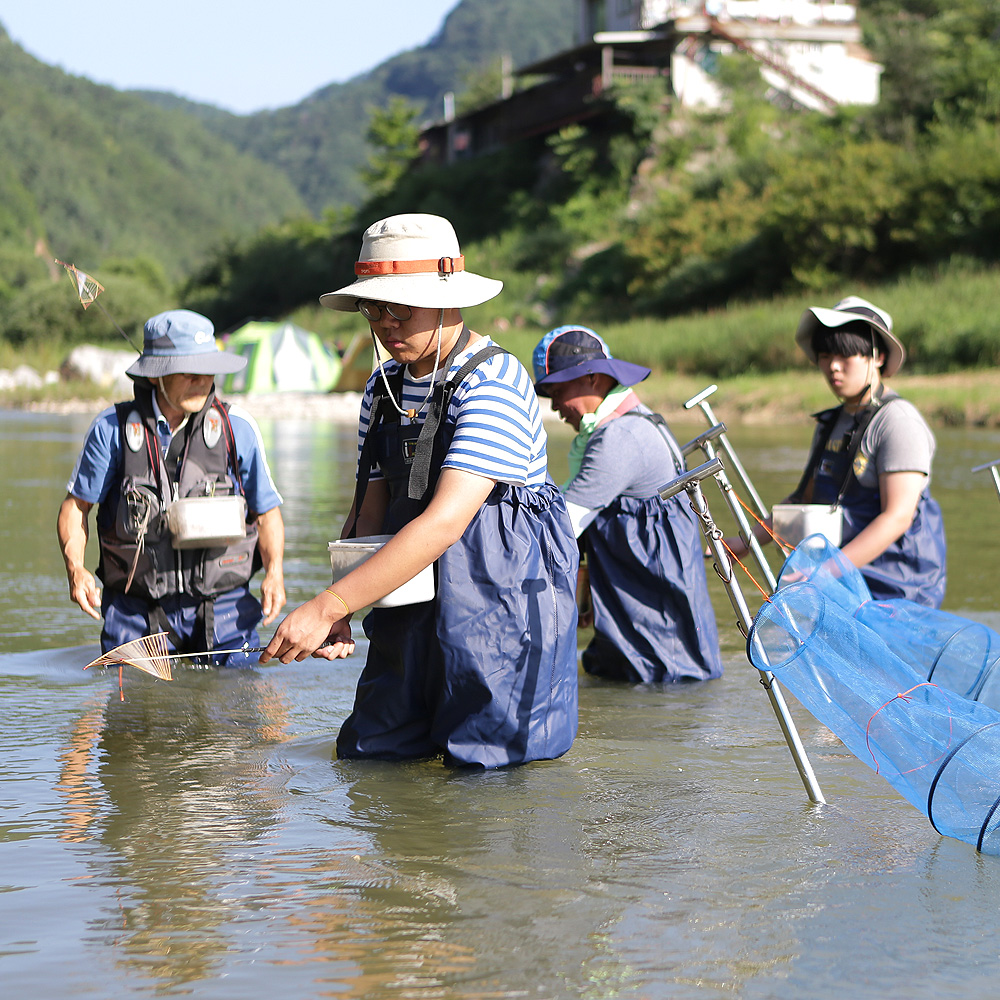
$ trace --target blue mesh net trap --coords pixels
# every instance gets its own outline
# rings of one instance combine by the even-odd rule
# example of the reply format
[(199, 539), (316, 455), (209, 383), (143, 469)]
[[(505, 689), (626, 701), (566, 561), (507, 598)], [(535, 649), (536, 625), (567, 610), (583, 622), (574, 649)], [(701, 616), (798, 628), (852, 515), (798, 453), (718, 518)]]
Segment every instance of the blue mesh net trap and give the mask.
[(926, 815), (939, 833), (970, 843), (984, 853), (1000, 855), (1000, 673), (995, 669), (1000, 658), (1000, 634), (985, 625), (903, 600), (874, 601), (859, 571), (823, 537), (815, 534), (801, 542), (782, 567), (777, 590), (756, 615), (748, 640), (748, 655), (755, 668), (770, 671), (817, 719), (831, 730), (853, 754), (880, 774), (907, 800)]

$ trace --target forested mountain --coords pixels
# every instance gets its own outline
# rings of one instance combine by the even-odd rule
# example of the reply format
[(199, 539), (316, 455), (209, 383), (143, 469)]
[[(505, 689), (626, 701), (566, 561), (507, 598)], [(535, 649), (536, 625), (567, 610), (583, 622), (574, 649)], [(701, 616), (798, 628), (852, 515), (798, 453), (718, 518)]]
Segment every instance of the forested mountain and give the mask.
[[(717, 112), (676, 107), (665, 79), (615, 84), (599, 118), (443, 167), (419, 162), (373, 193), (353, 220), (336, 219), (308, 230), (270, 230), (220, 256), (190, 278), (181, 295), (213, 315), (234, 319), (247, 311), (283, 313), (307, 307), (330, 273), (349, 274), (362, 224), (399, 211), (431, 211), (451, 218), (473, 258), (506, 283), (496, 320), (502, 327), (553, 323), (583, 316), (594, 322), (640, 316), (667, 317), (741, 300), (767, 301), (775, 295), (811, 290), (837, 299), (839, 291), (968, 258), (993, 262), (1000, 256), (1000, 47), (1000, 9), (994, 0), (861, 0), (860, 21), (870, 52), (884, 68), (881, 103), (874, 107), (841, 107), (832, 115), (792, 110), (772, 102), (758, 65), (741, 53), (719, 54), (714, 74), (729, 103)], [(976, 335), (960, 351), (962, 361), (991, 356)], [(765, 348), (757, 364), (774, 364)]]
[(439, 33), (427, 44), (391, 58), (372, 71), (350, 81), (325, 87), (295, 106), (241, 117), (182, 102), (214, 133), (286, 173), (315, 214), (327, 207), (358, 203), (366, 193), (357, 170), (368, 154), (363, 138), (372, 108), (383, 107), (391, 96), (398, 95), (413, 101), (428, 118), (440, 117), (443, 95), (449, 91), (462, 93), (481, 76), (495, 72), (498, 88), (500, 57), (507, 53), (516, 68), (573, 45), (578, 0), (463, 0), (446, 18)]
[(93, 265), (108, 257), (151, 256), (174, 278), (199, 262), (225, 239), (246, 236), (263, 226), (304, 210), (303, 202), (286, 176), (212, 134), (192, 115), (153, 108), (144, 100), (49, 67), (22, 51), (0, 26), (0, 252), (5, 266), (0, 274), (0, 287), (20, 284), (38, 243), (47, 244), (52, 254)]
[[(444, 91), (454, 90), (460, 102), (495, 93), (490, 62), (507, 50), (518, 66), (572, 42), (575, 0), (462, 0), (428, 46), (402, 54), (355, 81), (322, 89), (294, 108), (243, 117), (167, 95), (124, 95), (37, 64), (3, 36), (0, 48), (0, 337), (10, 343), (96, 336), (109, 325), (93, 308), (82, 318), (67, 289), (58, 303), (33, 249), (41, 236), (109, 283), (104, 302), (127, 330), (158, 309), (180, 304), (204, 311), (222, 330), (244, 319), (316, 310), (300, 318), (331, 336), (336, 317), (315, 305), (332, 276), (349, 276), (363, 226), (396, 211), (426, 211), (449, 216), (479, 268), (506, 281), (494, 320), (503, 329), (565, 321), (659, 317), (806, 290), (826, 295), (966, 259), (994, 262), (1000, 255), (1000, 11), (995, 0), (860, 0), (860, 22), (872, 57), (885, 67), (878, 107), (842, 107), (833, 115), (795, 111), (772, 103), (757, 65), (741, 53), (720, 53), (715, 72), (729, 105), (715, 112), (676, 107), (665, 78), (615, 84), (605, 95), (601, 115), (450, 166), (416, 162), (415, 128), (382, 129), (399, 102), (433, 111)], [(993, 349), (976, 334), (959, 343), (949, 363), (980, 363)], [(368, 156), (366, 134), (375, 109), (379, 138), (364, 190), (357, 169)], [(764, 345), (757, 367), (784, 363)], [(687, 365), (709, 372), (693, 343)]]
[(371, 112), (397, 95), (431, 117), (446, 91), (461, 91), (494, 71), (499, 85), (499, 57), (506, 52), (518, 66), (572, 43), (576, 0), (462, 0), (429, 44), (401, 54), (353, 81), (327, 86), (294, 107), (244, 116), (167, 94), (142, 91), (121, 92), (38, 62), (13, 42), (0, 24), (0, 280), (0, 299), (43, 272), (35, 252), (76, 259), (96, 268), (109, 258), (151, 257), (173, 281), (224, 245), (290, 216), (357, 204), (366, 194), (357, 171), (368, 155), (364, 138)]

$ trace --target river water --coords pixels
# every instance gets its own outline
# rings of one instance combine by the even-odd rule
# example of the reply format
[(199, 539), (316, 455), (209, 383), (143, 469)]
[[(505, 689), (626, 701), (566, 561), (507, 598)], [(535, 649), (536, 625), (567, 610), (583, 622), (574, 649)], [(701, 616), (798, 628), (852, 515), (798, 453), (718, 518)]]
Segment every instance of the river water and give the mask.
[[(0, 980), (4, 997), (91, 998), (192, 995), (201, 998), (652, 998), (994, 998), (1000, 973), (1000, 860), (936, 834), (926, 819), (786, 696), (828, 804), (810, 805), (717, 580), (712, 585), (726, 661), (726, 676), (709, 684), (644, 688), (581, 680), (579, 738), (561, 760), (493, 773), (454, 772), (433, 761), (400, 765), (336, 762), (334, 735), (350, 708), (366, 645), (349, 661), (275, 665), (244, 672), (180, 669), (170, 684), (126, 668), (122, 702), (116, 673), (81, 670), (97, 653), (98, 627), (70, 604), (53, 531), (56, 511), (89, 417), (0, 412), (0, 584), (0, 900)], [(260, 419), (274, 474), (286, 499), (288, 590), (294, 605), (329, 582), (326, 542), (337, 535), (350, 498), (355, 428), (319, 419)], [(944, 509), (950, 544), (947, 609), (999, 625), (995, 588), (1000, 506), (990, 475), (968, 470), (1000, 456), (997, 432), (940, 430), (934, 490)], [(789, 491), (802, 464), (809, 430), (737, 428), (729, 435), (759, 491), (769, 503)], [(554, 429), (551, 452), (562, 456), (568, 437)], [(676, 424), (681, 441), (705, 426)]]

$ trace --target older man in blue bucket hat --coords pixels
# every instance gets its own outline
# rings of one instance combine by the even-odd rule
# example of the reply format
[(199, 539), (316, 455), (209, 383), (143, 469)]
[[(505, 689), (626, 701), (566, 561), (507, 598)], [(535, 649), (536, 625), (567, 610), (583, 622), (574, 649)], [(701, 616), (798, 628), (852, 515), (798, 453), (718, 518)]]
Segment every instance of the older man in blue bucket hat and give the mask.
[[(250, 413), (215, 398), (214, 376), (242, 370), (247, 359), (219, 350), (211, 321), (190, 310), (169, 310), (145, 322), (143, 354), (126, 372), (134, 381), (134, 399), (108, 407), (92, 423), (68, 484), (57, 525), (72, 601), (93, 618), (105, 617), (101, 640), (104, 651), (152, 632), (166, 631), (173, 651), (196, 653), (258, 645), (257, 624), (273, 621), (285, 603), (283, 576), (284, 527), (280, 511), (281, 498), (270, 475), (259, 430)], [(89, 512), (96, 503), (100, 556), (97, 575), (104, 584), (103, 594), (84, 564)], [(218, 665), (241, 666), (256, 662), (256, 655), (240, 651), (209, 658)], [(250, 577), (263, 566), (260, 602), (249, 591)]]
[(685, 498), (663, 501), (658, 488), (684, 471), (682, 454), (664, 419), (643, 405), (632, 387), (651, 374), (648, 368), (614, 358), (603, 339), (595, 331), (579, 325), (564, 325), (551, 330), (537, 345), (533, 358), (536, 393), (550, 397), (553, 410), (577, 431), (569, 454), (570, 476), (562, 488), (585, 558), (581, 574), (581, 597), (589, 586), (590, 605), (580, 622), (594, 625), (594, 637), (583, 653), (583, 668), (593, 675), (635, 683), (711, 679), (723, 673), (716, 624), (707, 587), (699, 526)]

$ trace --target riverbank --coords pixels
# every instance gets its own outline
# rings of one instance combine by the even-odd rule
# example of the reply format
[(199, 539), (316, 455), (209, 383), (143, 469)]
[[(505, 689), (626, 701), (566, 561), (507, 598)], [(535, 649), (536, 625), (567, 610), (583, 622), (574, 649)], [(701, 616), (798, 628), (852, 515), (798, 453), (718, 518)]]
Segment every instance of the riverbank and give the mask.
[[(684, 403), (715, 383), (717, 389), (707, 398), (717, 418), (731, 425), (754, 425), (788, 423), (835, 403), (822, 378), (812, 370), (798, 370), (776, 374), (750, 375), (714, 381), (707, 377), (655, 373), (637, 388), (644, 401), (671, 421), (684, 421), (686, 414)], [(924, 375), (897, 375), (888, 383), (901, 395), (913, 402), (933, 426), (1000, 427), (1000, 370), (991, 369)], [(356, 422), (360, 406), (361, 393), (345, 392), (324, 394), (284, 393), (233, 396), (230, 401), (237, 402), (258, 418), (286, 417)], [(0, 393), (0, 408), (62, 413), (79, 412), (97, 413), (114, 400), (99, 391), (65, 397), (65, 387), (51, 386), (30, 392)], [(554, 418), (547, 403), (543, 402), (545, 416)], [(703, 419), (697, 408), (691, 418), (699, 422)]]
[[(728, 424), (756, 425), (786, 423), (834, 405), (835, 400), (822, 378), (815, 370), (806, 369), (765, 375), (749, 375), (715, 381), (702, 377), (664, 375), (655, 372), (640, 388), (642, 399), (669, 419), (684, 415), (684, 403), (714, 383), (719, 387), (708, 399), (717, 417)], [(1000, 427), (1000, 369), (977, 370), (931, 374), (900, 374), (887, 381), (888, 386), (913, 403), (933, 426)]]

